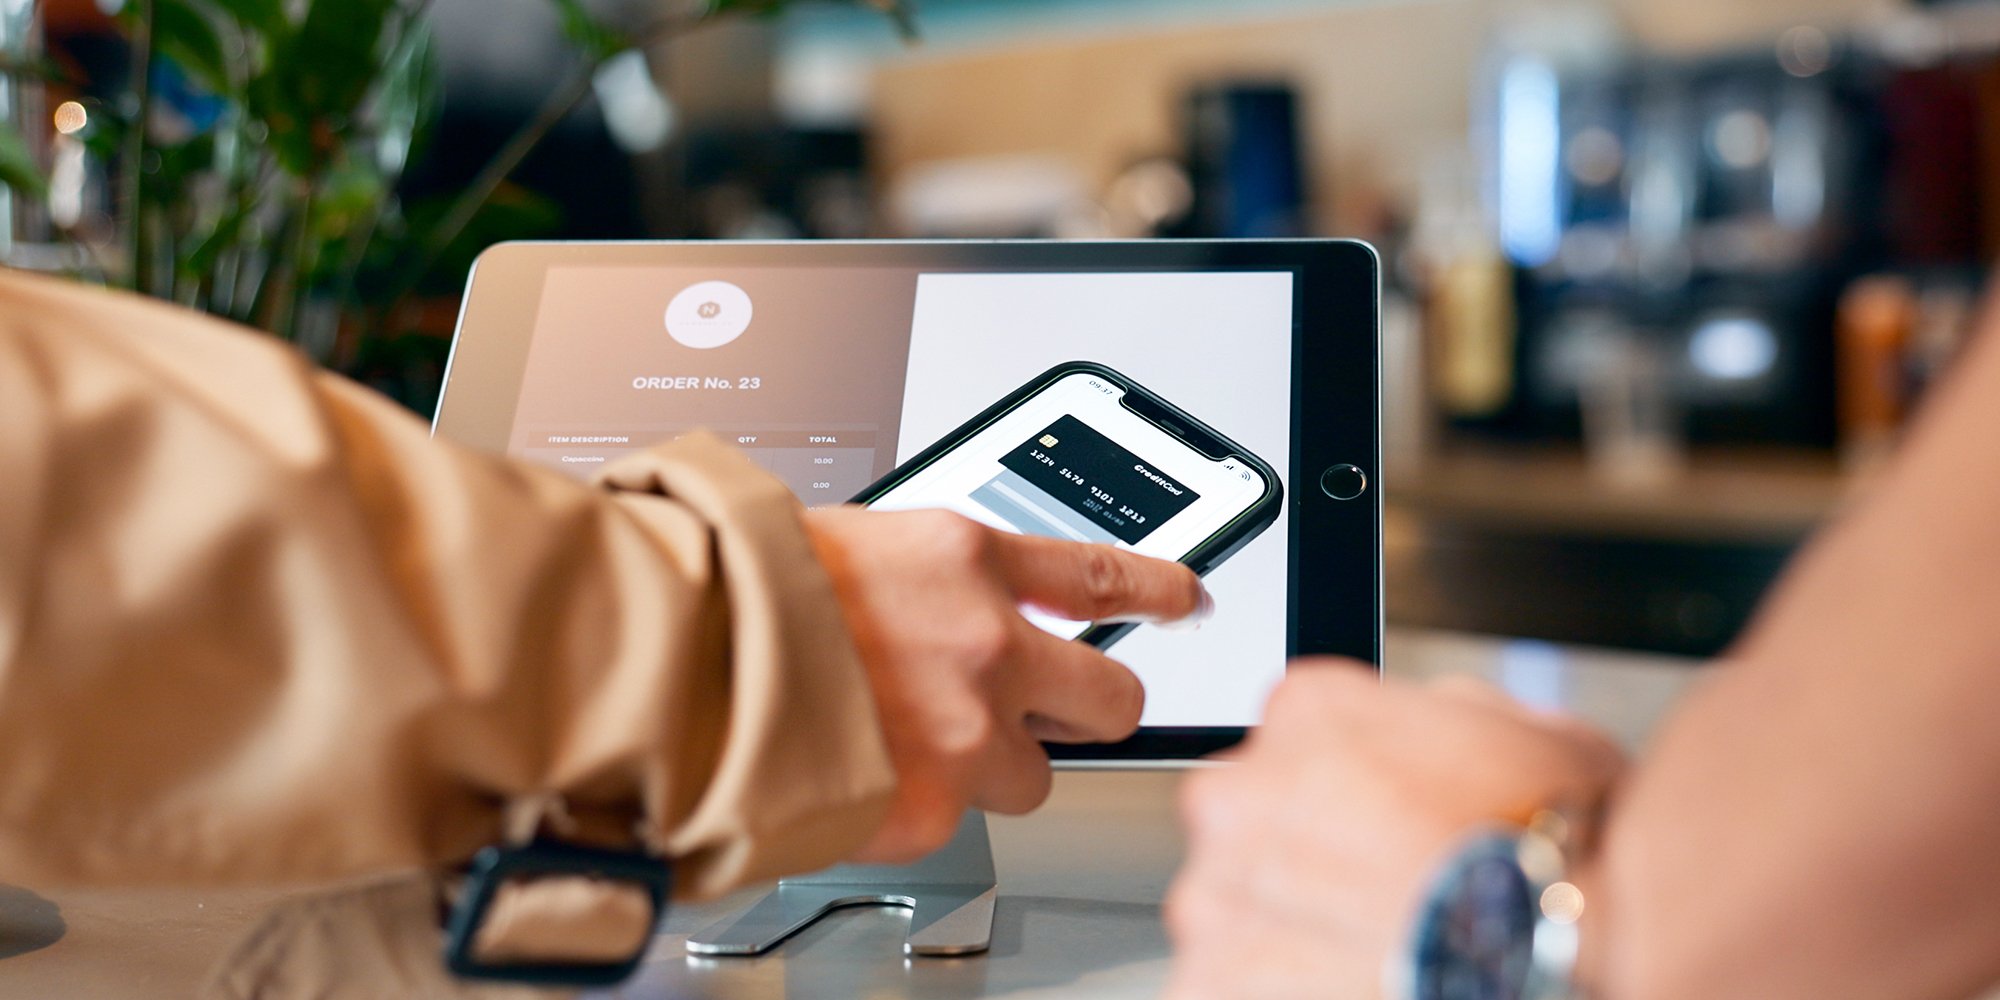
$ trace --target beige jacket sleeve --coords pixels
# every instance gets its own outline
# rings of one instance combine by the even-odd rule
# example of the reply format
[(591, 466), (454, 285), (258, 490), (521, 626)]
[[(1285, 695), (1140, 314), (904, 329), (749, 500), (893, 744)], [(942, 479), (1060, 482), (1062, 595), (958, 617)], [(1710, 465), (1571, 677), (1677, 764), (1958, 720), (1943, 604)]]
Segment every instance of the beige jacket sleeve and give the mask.
[(459, 860), (536, 816), (553, 817), (572, 837), (620, 843), (637, 834), (677, 860), (681, 894), (707, 897), (750, 879), (821, 866), (854, 849), (882, 819), (893, 780), (863, 672), (785, 488), (724, 446), (697, 436), (614, 467), (598, 488), (431, 440), (425, 425), (364, 390), (316, 370), (283, 346), (156, 303), (0, 271), (0, 878), (44, 884), (304, 881)]

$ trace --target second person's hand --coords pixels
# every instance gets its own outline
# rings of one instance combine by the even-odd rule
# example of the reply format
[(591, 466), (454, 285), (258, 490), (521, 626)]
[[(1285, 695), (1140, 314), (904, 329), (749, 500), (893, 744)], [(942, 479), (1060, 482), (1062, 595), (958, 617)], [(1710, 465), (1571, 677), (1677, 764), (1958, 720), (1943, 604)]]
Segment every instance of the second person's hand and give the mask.
[(1378, 680), (1371, 668), (1342, 661), (1295, 662), (1270, 700), (1263, 722), (1237, 753), (1232, 766), (1194, 773), (1183, 786), (1182, 811), (1189, 851), (1165, 903), (1166, 924), (1176, 952), (1168, 995), (1175, 1000), (1377, 999), (1382, 995), (1385, 967), (1406, 941), (1423, 893), (1442, 863), (1467, 832), (1487, 824), (1524, 825), (1539, 809), (1599, 801), (1624, 768), (1621, 751), (1599, 732), (1573, 719), (1531, 711), (1495, 689), (1457, 679), (1429, 686)]
[(804, 524), (835, 588), (871, 682), (899, 785), (890, 814), (861, 857), (873, 861), (909, 861), (943, 845), (968, 806), (1006, 813), (1028, 812), (1046, 799), (1051, 783), (1050, 763), (1039, 742), (1105, 742), (1123, 739), (1137, 728), (1145, 697), (1133, 673), (1092, 647), (1051, 635), (1028, 622), (1019, 611), (1023, 604), (1070, 619), (1177, 621), (1204, 615), (1213, 607), (1198, 577), (1185, 566), (1103, 546), (1004, 533), (943, 511), (885, 512), (842, 508), (808, 511)]

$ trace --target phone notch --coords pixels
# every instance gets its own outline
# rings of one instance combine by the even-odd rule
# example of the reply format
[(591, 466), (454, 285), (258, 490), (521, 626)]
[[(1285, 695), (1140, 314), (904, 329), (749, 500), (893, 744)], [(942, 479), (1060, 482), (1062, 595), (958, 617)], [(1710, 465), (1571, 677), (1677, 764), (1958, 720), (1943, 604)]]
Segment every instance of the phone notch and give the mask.
[(1140, 394), (1126, 392), (1120, 402), (1127, 409), (1211, 459), (1219, 461), (1234, 455), (1236, 449), (1170, 406)]

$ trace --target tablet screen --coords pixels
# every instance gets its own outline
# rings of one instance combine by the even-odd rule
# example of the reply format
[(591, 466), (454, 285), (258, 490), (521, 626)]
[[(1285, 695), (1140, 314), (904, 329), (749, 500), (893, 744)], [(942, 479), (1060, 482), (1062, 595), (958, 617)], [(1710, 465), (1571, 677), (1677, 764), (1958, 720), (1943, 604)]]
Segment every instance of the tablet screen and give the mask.
[[(1037, 272), (988, 273), (900, 267), (680, 267), (555, 265), (546, 270), (508, 440), (509, 452), (583, 477), (618, 456), (699, 427), (717, 433), (788, 484), (808, 505), (838, 504), (1054, 364), (1074, 360), (1096, 361), (1126, 374), (1279, 466), (1291, 451), (1291, 370), (1297, 293), (1295, 272), (1284, 270)], [(1257, 723), (1264, 697), (1284, 671), (1287, 622), (1287, 510), (1279, 522), (1208, 576), (1217, 616), (1196, 633), (1139, 628), (1112, 650), (1147, 684), (1147, 727), (1242, 727)]]

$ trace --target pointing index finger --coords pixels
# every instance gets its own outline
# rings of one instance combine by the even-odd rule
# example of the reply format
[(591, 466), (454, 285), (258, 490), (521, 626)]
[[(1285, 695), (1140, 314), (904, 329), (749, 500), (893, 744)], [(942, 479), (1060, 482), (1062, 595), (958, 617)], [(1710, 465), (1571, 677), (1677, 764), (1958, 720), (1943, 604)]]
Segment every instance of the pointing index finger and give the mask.
[(1184, 565), (1137, 554), (1107, 545), (1073, 542), (1028, 535), (1001, 534), (991, 550), (997, 574), (1019, 600), (1047, 612), (1080, 621), (1122, 620), (1127, 621), (1175, 622), (1205, 616), (1214, 606), (1198, 575)]

